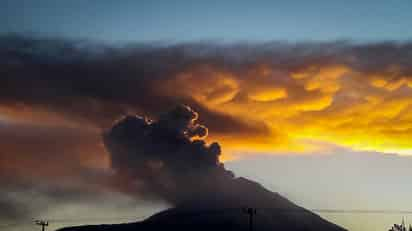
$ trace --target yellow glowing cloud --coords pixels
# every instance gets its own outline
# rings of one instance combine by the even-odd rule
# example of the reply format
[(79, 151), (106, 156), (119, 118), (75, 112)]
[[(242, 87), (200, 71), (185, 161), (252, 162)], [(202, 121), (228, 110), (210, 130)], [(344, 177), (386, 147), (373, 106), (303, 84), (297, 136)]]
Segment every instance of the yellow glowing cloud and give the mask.
[[(395, 152), (401, 154), (409, 154), (412, 149), (412, 145), (409, 141), (412, 137), (412, 93), (410, 77), (402, 76), (394, 79), (393, 73), (369, 74), (356, 71), (344, 65), (321, 65), (316, 67), (312, 66), (302, 70), (286, 72), (259, 66), (242, 74), (208, 68), (206, 80), (198, 77), (205, 75), (205, 71), (194, 68), (189, 71), (191, 77), (185, 77), (183, 82), (180, 78), (173, 85), (191, 89), (185, 93), (193, 92), (191, 96), (211, 110), (227, 114), (244, 121), (256, 121), (263, 122), (270, 128), (271, 133), (264, 136), (255, 135), (239, 137), (211, 133), (211, 139), (215, 139), (222, 143), (224, 150), (230, 153), (242, 151), (269, 152), (275, 153), (288, 152), (299, 152), (304, 153), (319, 149), (319, 145), (312, 145), (305, 141), (323, 142), (360, 150), (370, 150), (382, 152)], [(228, 154), (223, 158), (228, 159), (233, 154)]]
[(260, 101), (264, 102), (271, 101), (287, 97), (287, 92), (285, 89), (279, 88), (273, 88), (271, 89), (265, 89), (260, 91), (254, 92), (252, 92), (248, 94), (249, 98), (256, 101)]
[[(411, 140), (412, 136), (412, 76), (401, 74), (395, 68), (392, 72), (369, 73), (351, 69), (349, 66), (332, 64), (318, 64), (303, 68), (282, 69), (275, 66), (257, 64), (246, 67), (240, 71), (234, 71), (228, 68), (220, 68), (210, 65), (200, 64), (180, 71), (170, 78), (160, 79), (155, 90), (157, 94), (178, 102), (182, 99), (190, 99), (208, 110), (228, 116), (253, 128), (260, 124), (264, 125), (266, 129), (258, 129), (250, 133), (244, 132), (240, 134), (235, 126), (219, 131), (210, 130), (208, 140), (221, 142), (224, 152), (223, 159), (231, 159), (236, 153), (249, 152), (285, 153), (292, 152), (306, 153), (322, 149), (322, 144), (330, 144), (354, 149), (411, 154), (412, 146)], [(0, 113), (5, 116), (24, 120), (59, 124), (63, 123), (67, 126), (83, 124), (51, 110), (23, 106), (0, 106)], [(212, 125), (216, 121), (205, 121)], [(226, 124), (217, 124), (223, 128)]]
[(310, 67), (306, 70), (292, 73), (291, 77), (305, 82), (305, 89), (309, 91), (316, 90), (318, 89), (325, 92), (336, 92), (340, 87), (338, 80), (340, 78), (349, 71), (347, 67), (341, 66), (328, 66), (319, 68)]
[(230, 73), (213, 69), (203, 65), (202, 67), (194, 70), (190, 70), (180, 73), (173, 79), (163, 82), (159, 86), (160, 92), (172, 95), (181, 95), (191, 97), (200, 102), (210, 105), (219, 105), (227, 102), (233, 99), (239, 91), (239, 84), (234, 75)]

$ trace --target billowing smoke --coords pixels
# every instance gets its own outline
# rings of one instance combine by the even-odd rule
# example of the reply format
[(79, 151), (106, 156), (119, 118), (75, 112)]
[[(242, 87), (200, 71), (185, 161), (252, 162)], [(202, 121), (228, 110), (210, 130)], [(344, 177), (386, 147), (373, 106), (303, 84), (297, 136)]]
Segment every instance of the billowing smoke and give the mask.
[(187, 106), (181, 105), (162, 115), (156, 120), (150, 120), (146, 118), (137, 116), (128, 116), (117, 122), (105, 136), (105, 143), (110, 153), (113, 167), (122, 177), (129, 177), (141, 194), (147, 194), (177, 205), (189, 203), (196, 201), (207, 201), (214, 196), (214, 191), (219, 191), (224, 184), (233, 178), (233, 174), (224, 168), (223, 164), (218, 161), (221, 149), (218, 143), (206, 144), (204, 140), (208, 132), (207, 128), (197, 123), (198, 114)]

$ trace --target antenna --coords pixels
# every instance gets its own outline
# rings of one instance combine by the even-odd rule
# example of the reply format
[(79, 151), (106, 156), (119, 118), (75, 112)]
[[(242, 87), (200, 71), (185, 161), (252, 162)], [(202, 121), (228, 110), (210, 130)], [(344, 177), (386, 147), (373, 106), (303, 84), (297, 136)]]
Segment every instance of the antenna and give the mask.
[(256, 209), (254, 208), (245, 208), (244, 207), (243, 212), (249, 215), (249, 231), (253, 231), (253, 216), (257, 215), (256, 214)]
[(45, 231), (45, 227), (49, 225), (49, 222), (44, 220), (35, 220), (35, 224), (41, 226), (42, 226), (42, 231)]

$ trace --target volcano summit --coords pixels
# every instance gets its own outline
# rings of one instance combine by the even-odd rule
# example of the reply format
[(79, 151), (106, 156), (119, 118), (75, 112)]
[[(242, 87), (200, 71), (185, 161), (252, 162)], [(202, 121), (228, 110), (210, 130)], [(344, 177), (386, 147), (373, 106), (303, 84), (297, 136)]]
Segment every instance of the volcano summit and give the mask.
[(188, 106), (181, 105), (153, 120), (138, 116), (127, 116), (117, 122), (104, 136), (104, 142), (111, 156), (112, 166), (118, 176), (130, 183), (122, 189), (128, 193), (133, 193), (143, 198), (168, 202), (172, 208), (154, 215), (144, 221), (125, 224), (85, 226), (65, 228), (60, 231), (95, 231), (162, 230), (166, 229), (181, 230), (246, 230), (250, 228), (250, 220), (244, 208), (256, 208), (256, 214), (253, 214), (253, 229), (258, 230), (289, 230), (293, 231), (304, 230), (321, 231), (325, 230), (336, 231), (346, 230), (323, 219), (310, 211), (296, 205), (280, 195), (266, 189), (257, 183), (241, 177), (237, 177), (218, 160), (221, 150), (218, 143), (207, 144), (204, 140), (208, 133), (207, 128), (197, 122), (198, 114)]

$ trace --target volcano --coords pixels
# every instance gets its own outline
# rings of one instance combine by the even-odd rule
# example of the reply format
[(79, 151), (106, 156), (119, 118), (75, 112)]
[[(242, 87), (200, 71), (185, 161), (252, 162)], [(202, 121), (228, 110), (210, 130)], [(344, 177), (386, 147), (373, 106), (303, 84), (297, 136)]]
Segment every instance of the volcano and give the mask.
[[(229, 193), (224, 196), (220, 196), (206, 201), (191, 202), (191, 203), (168, 209), (153, 215), (145, 220), (139, 222), (119, 224), (92, 225), (62, 228), (58, 231), (131, 231), (139, 230), (146, 231), (169, 230), (193, 231), (194, 230), (206, 231), (215, 230), (250, 230), (252, 224), (253, 230), (260, 230), (264, 231), (275, 230), (302, 231), (342, 231), (346, 230), (295, 204), (277, 193), (272, 192), (266, 189), (259, 184), (244, 178), (239, 177), (233, 180), (233, 193)], [(249, 212), (246, 208), (254, 208), (252, 220), (251, 224)]]
[(141, 197), (149, 196), (170, 204), (172, 208), (154, 215), (146, 220), (140, 222), (125, 224), (75, 227), (63, 229), (60, 231), (97, 231), (160, 230), (170, 229), (177, 230), (246, 230), (252, 228), (259, 230), (288, 230), (292, 231), (305, 230), (321, 231), (325, 230), (338, 231), (345, 230), (296, 205), (280, 195), (270, 191), (257, 183), (242, 177), (237, 177), (220, 162), (219, 157), (221, 150), (219, 143), (207, 144), (204, 140), (208, 133), (207, 127), (197, 123), (198, 114), (188, 106), (180, 105), (172, 110), (160, 116), (156, 121), (139, 116), (127, 116), (115, 124), (104, 136), (104, 143), (111, 156), (112, 166), (120, 180), (130, 183), (124, 192)]

